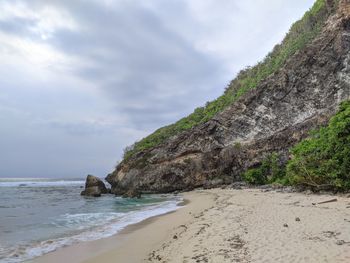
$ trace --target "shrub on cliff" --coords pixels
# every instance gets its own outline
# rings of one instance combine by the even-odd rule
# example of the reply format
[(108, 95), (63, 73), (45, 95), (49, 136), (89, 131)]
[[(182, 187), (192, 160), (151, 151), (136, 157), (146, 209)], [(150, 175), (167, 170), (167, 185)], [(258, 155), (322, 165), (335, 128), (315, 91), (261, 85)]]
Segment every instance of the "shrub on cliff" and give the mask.
[(283, 166), (279, 163), (278, 156), (276, 153), (273, 153), (261, 163), (258, 167), (247, 170), (242, 176), (243, 180), (249, 183), (249, 184), (260, 185), (271, 183), (284, 177), (285, 173)]
[(346, 101), (341, 104), (340, 109), (336, 115), (332, 117), (327, 127), (322, 128), (316, 131), (312, 132), (310, 137), (304, 140), (291, 149), (292, 158), (287, 165), (286, 179), (292, 184), (309, 186), (315, 189), (324, 189), (346, 190), (350, 189), (350, 101)]

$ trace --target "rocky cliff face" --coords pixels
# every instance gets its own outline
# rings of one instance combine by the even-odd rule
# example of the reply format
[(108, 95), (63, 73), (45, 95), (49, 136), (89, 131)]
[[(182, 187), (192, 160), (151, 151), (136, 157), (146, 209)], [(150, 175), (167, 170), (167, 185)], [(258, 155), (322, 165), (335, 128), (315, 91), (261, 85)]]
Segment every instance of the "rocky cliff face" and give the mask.
[(350, 98), (350, 2), (343, 0), (339, 5), (338, 10), (328, 18), (320, 35), (302, 50), (293, 55), (280, 70), (266, 79), (255, 89), (242, 96), (239, 100), (209, 121), (171, 138), (160, 146), (139, 153), (119, 164), (115, 171), (106, 178), (112, 186), (112, 192), (119, 194), (125, 193), (129, 189), (136, 189), (142, 192), (167, 192), (192, 188), (219, 183), (229, 183), (240, 179), (240, 174), (247, 169), (256, 166), (267, 156), (273, 152), (278, 152), (282, 162), (288, 159), (288, 149), (307, 135), (308, 131), (327, 122), (330, 116), (335, 113), (340, 102)]

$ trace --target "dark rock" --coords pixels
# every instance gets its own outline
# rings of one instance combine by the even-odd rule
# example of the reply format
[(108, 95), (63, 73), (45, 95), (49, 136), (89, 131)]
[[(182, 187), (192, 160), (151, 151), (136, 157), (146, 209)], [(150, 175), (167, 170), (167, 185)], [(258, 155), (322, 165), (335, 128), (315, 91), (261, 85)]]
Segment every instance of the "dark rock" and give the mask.
[(336, 243), (338, 245), (344, 245), (346, 242), (343, 240), (337, 240)]
[(298, 190), (290, 186), (285, 187), (283, 188), (283, 192), (288, 193), (298, 192), (296, 191)]
[(141, 197), (141, 192), (140, 192), (135, 189), (130, 189), (130, 190), (125, 193), (124, 193), (122, 197), (125, 198), (135, 198), (140, 199)]
[(271, 188), (274, 190), (283, 190), (284, 188), (284, 186), (282, 184), (274, 183), (275, 184), (271, 184)]
[(91, 195), (94, 197), (101, 197), (101, 193), (96, 193), (98, 192), (94, 193)]
[(276, 189), (276, 192), (287, 193), (292, 193), (300, 191), (295, 187), (291, 186), (282, 186), (274, 189)]
[(257, 186), (258, 189), (267, 190), (272, 190), (272, 188), (273, 190), (272, 185), (271, 185), (265, 184), (267, 185), (261, 185)]
[(243, 172), (258, 165), (272, 153), (277, 152), (281, 164), (285, 164), (290, 157), (289, 149), (308, 135), (309, 131), (327, 123), (329, 119), (338, 109), (339, 103), (350, 98), (350, 48), (349, 3), (342, 0), (344, 7), (330, 16), (324, 25), (319, 36), (298, 52), (291, 56), (281, 69), (268, 77), (253, 89), (243, 95), (228, 107), (208, 121), (170, 138), (160, 145), (139, 152), (119, 164), (113, 173), (109, 174), (106, 179), (112, 186), (112, 193), (124, 193), (131, 189), (137, 189), (143, 192), (156, 193), (163, 193), (205, 186), (211, 187), (211, 182), (223, 175), (230, 176), (230, 181), (223, 180), (225, 184), (230, 184), (235, 181), (240, 181)]
[(307, 195), (312, 195), (314, 192), (310, 190), (307, 190), (303, 193)]
[(204, 189), (208, 189), (217, 188), (223, 185), (224, 184), (224, 180), (219, 178), (220, 179), (215, 179), (207, 181), (203, 186)]
[(236, 190), (242, 189), (248, 187), (247, 183), (245, 182), (235, 182), (233, 183), (228, 187), (232, 189), (238, 189)]
[(283, 227), (288, 227), (288, 224), (284, 223), (286, 224), (283, 224)]
[(81, 195), (86, 196), (92, 196), (96, 197), (101, 196), (101, 192), (99, 188), (96, 186), (91, 186), (93, 187), (84, 188), (86, 189), (81, 192)]
[(296, 216), (295, 221), (300, 222), (301, 221), (299, 217), (297, 217)]
[(109, 193), (108, 192), (108, 190), (102, 180), (92, 175), (88, 175), (86, 179), (85, 188), (86, 189), (81, 192), (81, 195), (97, 197), (100, 197), (102, 193), (103, 194)]

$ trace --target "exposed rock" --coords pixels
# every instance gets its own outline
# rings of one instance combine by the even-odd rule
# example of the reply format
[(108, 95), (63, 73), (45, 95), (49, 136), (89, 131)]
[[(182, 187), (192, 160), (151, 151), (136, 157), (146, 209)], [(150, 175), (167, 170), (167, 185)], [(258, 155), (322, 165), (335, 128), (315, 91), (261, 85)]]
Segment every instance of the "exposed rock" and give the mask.
[(295, 221), (300, 222), (301, 221), (299, 217), (297, 217), (296, 216)]
[(101, 196), (101, 192), (99, 188), (96, 186), (91, 187), (87, 188), (81, 192), (81, 195), (86, 196), (100, 197)]
[(305, 189), (304, 194), (309, 195), (311, 195), (315, 193), (311, 190), (306, 190)]
[(240, 189), (248, 187), (247, 183), (243, 182), (236, 182), (232, 183), (229, 187), (229, 188), (234, 189)]
[(277, 190), (277, 192), (290, 193), (296, 192), (300, 191), (296, 188), (291, 186), (286, 186), (282, 188)]
[(340, 246), (346, 244), (344, 243), (348, 243), (343, 240), (338, 240), (337, 239), (336, 244)]
[(122, 197), (125, 198), (139, 198), (137, 199), (141, 198), (141, 192), (140, 192), (135, 189), (131, 189), (129, 190), (125, 193), (124, 193)]
[[(289, 58), (281, 69), (267, 78), (254, 89), (241, 96), (235, 103), (206, 122), (172, 137), (159, 146), (134, 154), (130, 159), (122, 161), (113, 173), (107, 176), (106, 180), (112, 185), (112, 192), (122, 194), (131, 189), (137, 189), (142, 192), (155, 193), (171, 192), (210, 185), (223, 175), (230, 176), (231, 180), (227, 184), (241, 180), (240, 176), (242, 172), (261, 163), (267, 156), (274, 152), (278, 153), (280, 162), (285, 163), (289, 158), (289, 148), (306, 137), (310, 130), (325, 124), (337, 110), (340, 102), (350, 98), (350, 5), (348, 1), (342, 0), (342, 4), (339, 10), (328, 18), (320, 35), (304, 48)], [(329, 7), (334, 1), (327, 1)]]
[(208, 181), (204, 183), (203, 188), (205, 189), (209, 189), (216, 188), (220, 187), (225, 184), (225, 183), (224, 179), (220, 178), (216, 178), (212, 180), (208, 180)]
[(102, 180), (92, 175), (88, 175), (86, 179), (85, 188), (86, 189), (81, 192), (81, 195), (98, 197), (102, 195), (100, 194), (104, 194), (108, 193), (108, 190)]

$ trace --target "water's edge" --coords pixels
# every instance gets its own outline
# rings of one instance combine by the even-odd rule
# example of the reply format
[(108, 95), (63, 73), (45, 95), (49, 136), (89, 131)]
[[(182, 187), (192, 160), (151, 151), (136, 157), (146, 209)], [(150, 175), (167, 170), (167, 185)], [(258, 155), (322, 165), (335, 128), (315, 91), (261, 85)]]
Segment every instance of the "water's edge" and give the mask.
[[(38, 180), (26, 181), (5, 181), (0, 179), (0, 194), (17, 191), (16, 197), (20, 201), (12, 200), (11, 204), (9, 199), (0, 204), (0, 234), (3, 229), (12, 230), (15, 234), (7, 234), (10, 239), (15, 236), (13, 243), (7, 243), (6, 235), (0, 238), (0, 263), (16, 263), (31, 260), (64, 247), (83, 242), (92, 241), (113, 236), (129, 226), (134, 225), (151, 218), (169, 213), (180, 208), (184, 201), (181, 196), (169, 195), (157, 195), (145, 196), (141, 200), (125, 199), (108, 195), (98, 198), (83, 198), (79, 194), (82, 181), (42, 181)], [(32, 223), (32, 229), (28, 228), (26, 224), (21, 225), (22, 221), (20, 221), (21, 213), (27, 215), (30, 209), (22, 205), (28, 203), (30, 207), (36, 205), (36, 202), (43, 202), (39, 199), (48, 200), (34, 216), (34, 221), (25, 223)], [(15, 211), (18, 215), (19, 225), (24, 229), (18, 232), (14, 225), (6, 218), (6, 214), (12, 216), (9, 212), (1, 213), (4, 211)], [(62, 202), (67, 202), (67, 206), (60, 209), (66, 213), (50, 215), (51, 206), (62, 206)], [(41, 231), (46, 235), (31, 238), (30, 235)], [(34, 197), (33, 201), (25, 200), (27, 196)], [(46, 222), (41, 217), (51, 219)], [(20, 240), (22, 234), (25, 240)], [(111, 206), (107, 210), (104, 206)], [(61, 194), (63, 190), (67, 195)], [(51, 238), (42, 238), (47, 236)]]

